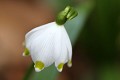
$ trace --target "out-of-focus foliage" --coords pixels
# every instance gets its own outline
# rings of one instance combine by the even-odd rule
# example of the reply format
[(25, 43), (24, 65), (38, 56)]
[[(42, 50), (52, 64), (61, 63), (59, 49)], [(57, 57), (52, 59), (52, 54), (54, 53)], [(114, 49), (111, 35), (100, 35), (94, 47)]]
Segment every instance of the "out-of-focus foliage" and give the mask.
[[(47, 80), (55, 80), (57, 76), (58, 72), (55, 67), (54, 65), (51, 66), (42, 71), (38, 73), (33, 70), (33, 71), (30, 77), (29, 76), (29, 80), (44, 80), (42, 79)], [(33, 67), (33, 69), (34, 69), (34, 68)]]
[(96, 78), (97, 75), (97, 79), (95, 80), (120, 80), (120, 72), (119, 67), (120, 59), (120, 54), (119, 50), (120, 50), (119, 44), (120, 40), (119, 38), (120, 34), (120, 0), (96, 0), (96, 4), (94, 12), (90, 16), (87, 22), (85, 27), (84, 28), (80, 37), (81, 41), (82, 41), (84, 46), (86, 46), (87, 54), (94, 62), (95, 71), (96, 73), (94, 77)]
[(95, 7), (94, 13), (92, 14), (91, 15), (91, 16), (88, 21), (85, 28), (84, 28), (82, 36), (85, 37), (82, 39), (84, 39), (83, 41), (85, 42), (87, 47), (89, 47), (90, 50), (89, 51), (90, 55), (94, 57), (98, 60), (102, 61), (103, 59), (103, 58), (109, 61), (110, 60), (115, 59), (118, 54), (117, 50), (116, 50), (117, 45), (115, 45), (119, 42), (116, 42), (118, 37), (119, 29), (120, 25), (119, 23), (120, 11), (119, 0), (97, 0), (96, 3), (97, 3)]

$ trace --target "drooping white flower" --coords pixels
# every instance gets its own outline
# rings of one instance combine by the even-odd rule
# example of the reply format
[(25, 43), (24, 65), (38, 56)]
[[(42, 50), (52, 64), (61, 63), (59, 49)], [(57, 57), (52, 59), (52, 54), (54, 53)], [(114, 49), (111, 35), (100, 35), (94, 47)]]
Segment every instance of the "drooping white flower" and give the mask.
[(58, 71), (61, 72), (65, 63), (68, 63), (68, 67), (71, 67), (72, 65), (72, 48), (70, 40), (63, 24), (68, 20), (70, 20), (77, 16), (78, 15), (77, 11), (73, 8), (69, 6), (67, 6), (64, 10), (59, 13), (56, 19), (56, 22), (52, 22), (39, 27), (35, 28), (27, 33), (25, 37), (25, 43), (24, 43), (26, 48), (25, 49), (24, 54), (23, 52), (23, 56), (27, 55), (31, 55), (33, 61), (35, 65), (34, 65), (36, 72), (38, 72), (42, 70), (46, 67), (50, 66), (51, 64), (55, 63), (55, 65)]
[(55, 23), (57, 22), (52, 22), (47, 24), (46, 24), (33, 29), (26, 34), (25, 39), (25, 46), (26, 48), (23, 54), (24, 55), (28, 55), (30, 54), (35, 65), (34, 66), (36, 71), (38, 72), (42, 70), (46, 67), (50, 66), (51, 64), (55, 63), (55, 65), (58, 71), (61, 72), (63, 68), (63, 65), (66, 63), (68, 63), (68, 66), (71, 67), (72, 65), (71, 61), (72, 59), (72, 48), (70, 40), (66, 31), (64, 25), (59, 25)]

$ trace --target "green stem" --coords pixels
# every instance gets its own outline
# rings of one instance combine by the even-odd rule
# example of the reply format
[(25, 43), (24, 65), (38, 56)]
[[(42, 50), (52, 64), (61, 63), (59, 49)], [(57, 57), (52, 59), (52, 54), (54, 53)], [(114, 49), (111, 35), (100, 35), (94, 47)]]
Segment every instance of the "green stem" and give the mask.
[(27, 71), (23, 79), (24, 80), (29, 80), (31, 74), (34, 68), (33, 65), (34, 67), (34, 63), (32, 63), (30, 67)]

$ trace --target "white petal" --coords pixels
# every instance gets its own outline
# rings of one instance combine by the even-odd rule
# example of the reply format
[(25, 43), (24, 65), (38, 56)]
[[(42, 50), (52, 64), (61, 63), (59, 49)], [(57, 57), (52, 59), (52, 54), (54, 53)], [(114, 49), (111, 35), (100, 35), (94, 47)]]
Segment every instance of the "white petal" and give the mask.
[[(67, 48), (66, 46), (64, 37), (63, 37), (61, 37), (61, 47), (59, 49), (60, 53), (59, 51), (59, 56), (56, 60), (55, 62), (55, 66), (58, 67), (59, 64), (64, 63), (64, 64), (68, 61), (68, 57)], [(62, 29), (61, 28), (61, 32), (62, 36), (65, 34), (62, 33)], [(64, 27), (60, 27), (62, 28)]]
[(61, 53), (62, 41), (62, 35), (61, 28), (60, 26), (55, 34), (54, 41), (54, 58), (56, 61), (59, 57)]
[(38, 72), (42, 71), (38, 68), (35, 68), (36, 73), (37, 72)]
[(22, 56), (26, 56), (24, 52), (23, 52)]
[(32, 41), (30, 50), (31, 54), (31, 56), (34, 62), (37, 61), (42, 61), (45, 65), (46, 67), (52, 64), (54, 61), (53, 54), (54, 56), (54, 50), (53, 45), (54, 41), (53, 38), (54, 40), (54, 35), (56, 31), (57, 28), (52, 28), (54, 29), (49, 29), (48, 32), (45, 32), (44, 35), (39, 36)]
[[(42, 33), (43, 32), (45, 31), (43, 30), (49, 29), (51, 26), (52, 28), (54, 24), (55, 26), (55, 22), (51, 22), (51, 23), (46, 24), (35, 28), (30, 31), (26, 34), (26, 38), (28, 38), (32, 35), (37, 32), (37, 31)], [(50, 27), (48, 27), (48, 26), (49, 26)]]
[(26, 47), (30, 47), (31, 44), (33, 40), (39, 36), (41, 36), (48, 32), (49, 30), (53, 30), (51, 29), (55, 27), (55, 22), (50, 22), (52, 23), (48, 23), (48, 24), (37, 27), (28, 32), (25, 37), (25, 41)]
[[(54, 59), (52, 58), (52, 55), (53, 55), (53, 46), (52, 46), (52, 43), (53, 43), (51, 40), (52, 40), (53, 37), (50, 36), (50, 37), (48, 37), (45, 40), (42, 41), (40, 40), (41, 42), (38, 42), (39, 39), (38, 39), (34, 41), (34, 44), (33, 45), (31, 45), (33, 47), (31, 48), (31, 56), (33, 60), (35, 62), (35, 61), (42, 61), (45, 64), (45, 66), (48, 66), (52, 64)], [(51, 37), (51, 38), (50, 38)], [(43, 38), (44, 39), (44, 38)]]
[(65, 40), (65, 42), (68, 52), (69, 56), (68, 54), (69, 58), (69, 60), (72, 60), (72, 46), (68, 35), (67, 32), (63, 26), (62, 30), (63, 28), (62, 32), (63, 30), (62, 34), (63, 32), (63, 36)]

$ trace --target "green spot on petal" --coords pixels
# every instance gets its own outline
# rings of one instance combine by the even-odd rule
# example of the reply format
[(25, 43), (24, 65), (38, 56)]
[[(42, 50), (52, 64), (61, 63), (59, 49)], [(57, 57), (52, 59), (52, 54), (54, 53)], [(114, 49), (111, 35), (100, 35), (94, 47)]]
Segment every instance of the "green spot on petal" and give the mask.
[(60, 71), (61, 72), (63, 68), (64, 64), (65, 63), (60, 63), (57, 68), (59, 72)]
[(69, 66), (67, 67), (72, 67), (72, 62), (73, 61), (69, 60), (67, 65)]
[(37, 68), (41, 70), (43, 69), (45, 65), (44, 64), (44, 63), (40, 61), (36, 61), (35, 64), (35, 68)]
[(28, 49), (26, 47), (23, 54), (23, 56), (31, 55), (30, 54), (30, 53)]

